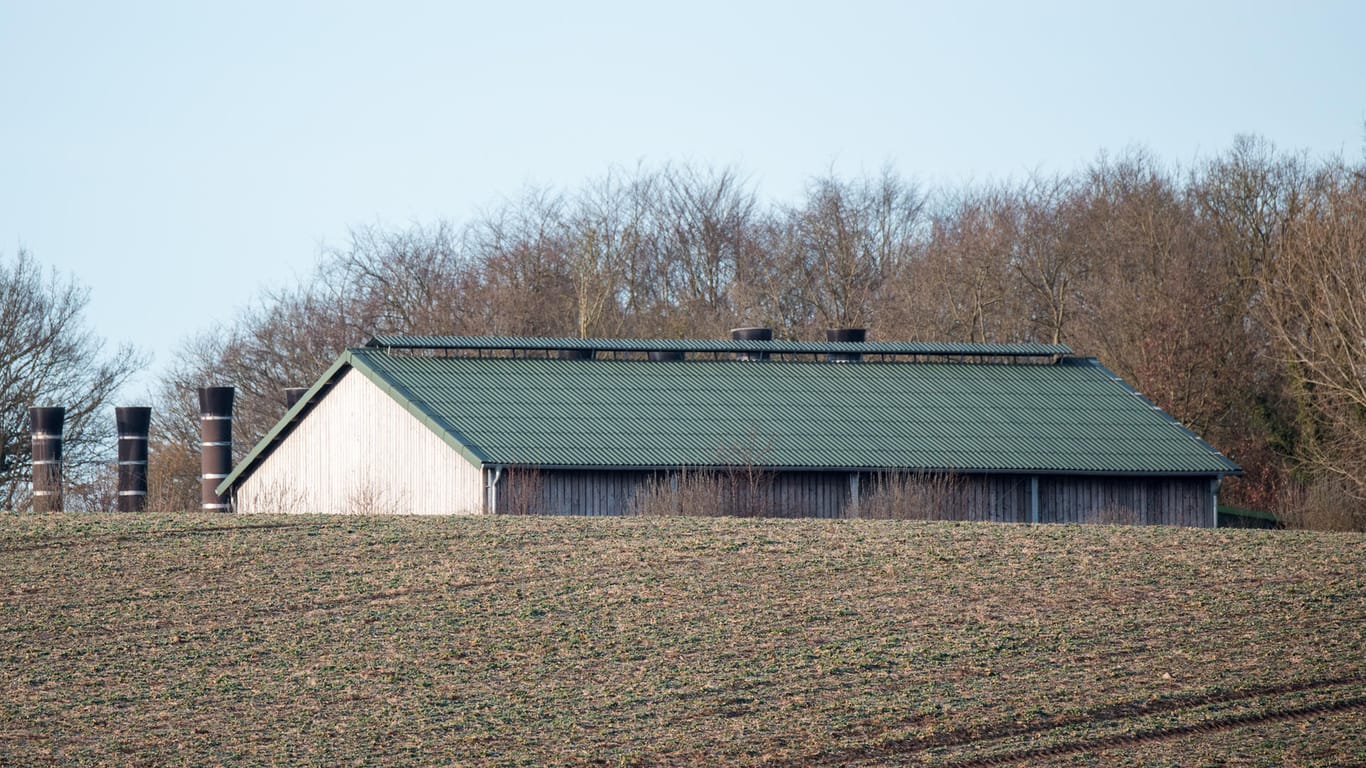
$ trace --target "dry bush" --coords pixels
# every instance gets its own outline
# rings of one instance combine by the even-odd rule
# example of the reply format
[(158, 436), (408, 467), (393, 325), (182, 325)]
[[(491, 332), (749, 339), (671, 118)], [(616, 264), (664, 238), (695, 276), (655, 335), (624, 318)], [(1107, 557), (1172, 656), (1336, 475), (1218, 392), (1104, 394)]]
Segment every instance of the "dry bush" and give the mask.
[(1283, 489), (1275, 514), (1284, 527), (1291, 529), (1340, 531), (1366, 531), (1366, 503), (1356, 498), (1349, 492), (1348, 481), (1336, 475), (1326, 475), (1302, 484), (1292, 484)]
[[(306, 492), (296, 485), (280, 482), (268, 483), (255, 493), (253, 498), (245, 500), (235, 499), (233, 512), (241, 512), (248, 510), (254, 513), (304, 514), (313, 512), (332, 511), (317, 509)], [(361, 494), (360, 503), (373, 506), (378, 496), (371, 483)], [(354, 498), (348, 500), (349, 504), (357, 503)]]
[(108, 463), (93, 467), (81, 476), (66, 480), (63, 490), (63, 506), (66, 511), (95, 512), (113, 512), (116, 506), (118, 473), (116, 463)]
[(408, 513), (411, 508), (404, 494), (394, 494), (387, 491), (379, 484), (368, 478), (347, 496), (346, 509), (350, 513), (362, 515), (395, 515)]
[[(869, 491), (861, 496), (858, 503), (858, 517), (869, 519), (925, 520), (951, 519), (961, 497), (962, 482), (956, 475), (941, 473), (889, 473), (874, 475), (869, 484)], [(853, 516), (850, 509), (845, 515)]]
[(149, 460), (147, 469), (148, 493), (146, 501), (146, 509), (151, 512), (182, 512), (199, 510), (201, 502), (200, 457), (197, 450), (186, 448), (182, 442), (154, 438), (150, 445)]
[(505, 489), (499, 494), (498, 505), (496, 511), (498, 515), (527, 515), (546, 514), (546, 509), (543, 498), (544, 478), (539, 470), (528, 468), (509, 467), (505, 472), (502, 481)]
[(753, 466), (741, 466), (711, 471), (685, 471), (657, 478), (637, 494), (632, 504), (632, 515), (676, 515), (702, 517), (768, 517), (779, 511), (774, 509), (770, 493), (773, 483), (772, 472)]

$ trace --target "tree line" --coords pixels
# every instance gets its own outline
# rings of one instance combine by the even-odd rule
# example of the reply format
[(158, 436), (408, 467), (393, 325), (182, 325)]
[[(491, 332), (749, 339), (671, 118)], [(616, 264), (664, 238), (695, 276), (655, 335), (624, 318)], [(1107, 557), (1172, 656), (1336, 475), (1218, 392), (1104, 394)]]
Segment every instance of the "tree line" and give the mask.
[(890, 169), (857, 178), (813, 177), (795, 204), (767, 203), (737, 170), (674, 166), (614, 171), (572, 190), (534, 189), (468, 221), (356, 227), (343, 244), (325, 250), (312, 273), (294, 285), (267, 292), (230, 323), (189, 339), (160, 383), (154, 426), (151, 506), (171, 509), (194, 508), (198, 497), (195, 386), (218, 381), (238, 386), (237, 451), (244, 454), (284, 411), (283, 388), (311, 383), (342, 349), (380, 333), (715, 338), (742, 324), (772, 326), (778, 338), (814, 339), (830, 327), (867, 327), (871, 339), (1063, 343), (1102, 362), (1245, 467), (1246, 477), (1225, 484), (1227, 503), (1275, 511), (1299, 525), (1366, 527), (1366, 239), (1366, 163), (1283, 152), (1257, 137), (1238, 137), (1227, 150), (1190, 168), (1177, 168), (1140, 149), (1100, 158), (1072, 172), (1021, 180), (928, 189)]

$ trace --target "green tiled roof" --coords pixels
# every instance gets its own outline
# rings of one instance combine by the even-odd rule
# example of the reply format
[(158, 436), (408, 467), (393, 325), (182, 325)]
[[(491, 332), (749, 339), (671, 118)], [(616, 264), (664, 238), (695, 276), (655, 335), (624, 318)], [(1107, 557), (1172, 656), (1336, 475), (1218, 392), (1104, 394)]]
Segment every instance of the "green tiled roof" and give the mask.
[(983, 472), (1222, 475), (1240, 472), (1236, 465), (1092, 360), (1069, 358), (1057, 364), (875, 363), (598, 360), (442, 357), (362, 349), (348, 351), (219, 488), (226, 489), (281, 436), (309, 400), (324, 395), (329, 380), (351, 365), (379, 385), (475, 464), (624, 468), (753, 464), (778, 468), (843, 469), (907, 468)]

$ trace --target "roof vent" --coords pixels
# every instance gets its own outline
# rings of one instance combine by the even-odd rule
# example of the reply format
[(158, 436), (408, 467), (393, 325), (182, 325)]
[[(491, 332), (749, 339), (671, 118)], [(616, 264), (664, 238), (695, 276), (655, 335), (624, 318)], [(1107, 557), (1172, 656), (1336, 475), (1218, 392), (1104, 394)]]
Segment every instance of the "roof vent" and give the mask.
[[(732, 340), (741, 341), (771, 341), (773, 337), (773, 329), (766, 327), (748, 327), (731, 329)], [(769, 359), (769, 352), (737, 352), (735, 360), (752, 361), (765, 360)]]
[[(861, 343), (866, 341), (866, 329), (861, 328), (826, 329), (826, 338), (828, 342), (854, 342)], [(858, 362), (862, 360), (862, 355), (858, 353), (831, 353), (827, 355), (827, 361), (839, 363)]]
[(682, 361), (686, 360), (686, 353), (682, 350), (653, 350), (648, 352), (648, 359), (651, 361), (661, 362), (666, 361)]
[(560, 348), (557, 353), (558, 360), (593, 360), (595, 355), (595, 350), (587, 348)]

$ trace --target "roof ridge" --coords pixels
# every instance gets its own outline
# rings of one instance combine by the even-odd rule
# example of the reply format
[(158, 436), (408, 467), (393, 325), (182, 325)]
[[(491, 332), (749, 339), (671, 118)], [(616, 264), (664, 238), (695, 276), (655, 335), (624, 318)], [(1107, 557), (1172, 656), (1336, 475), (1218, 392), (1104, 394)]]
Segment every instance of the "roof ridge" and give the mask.
[(656, 351), (679, 351), (706, 354), (753, 352), (820, 355), (838, 353), (854, 353), (866, 355), (967, 357), (1060, 357), (1074, 355), (1073, 349), (1065, 345), (1024, 342), (1005, 343), (983, 342), (852, 341), (741, 340), (723, 339), (597, 338), (495, 336), (377, 335), (368, 340), (365, 349), (410, 350), (531, 351), (588, 350), (607, 352), (640, 353)]

